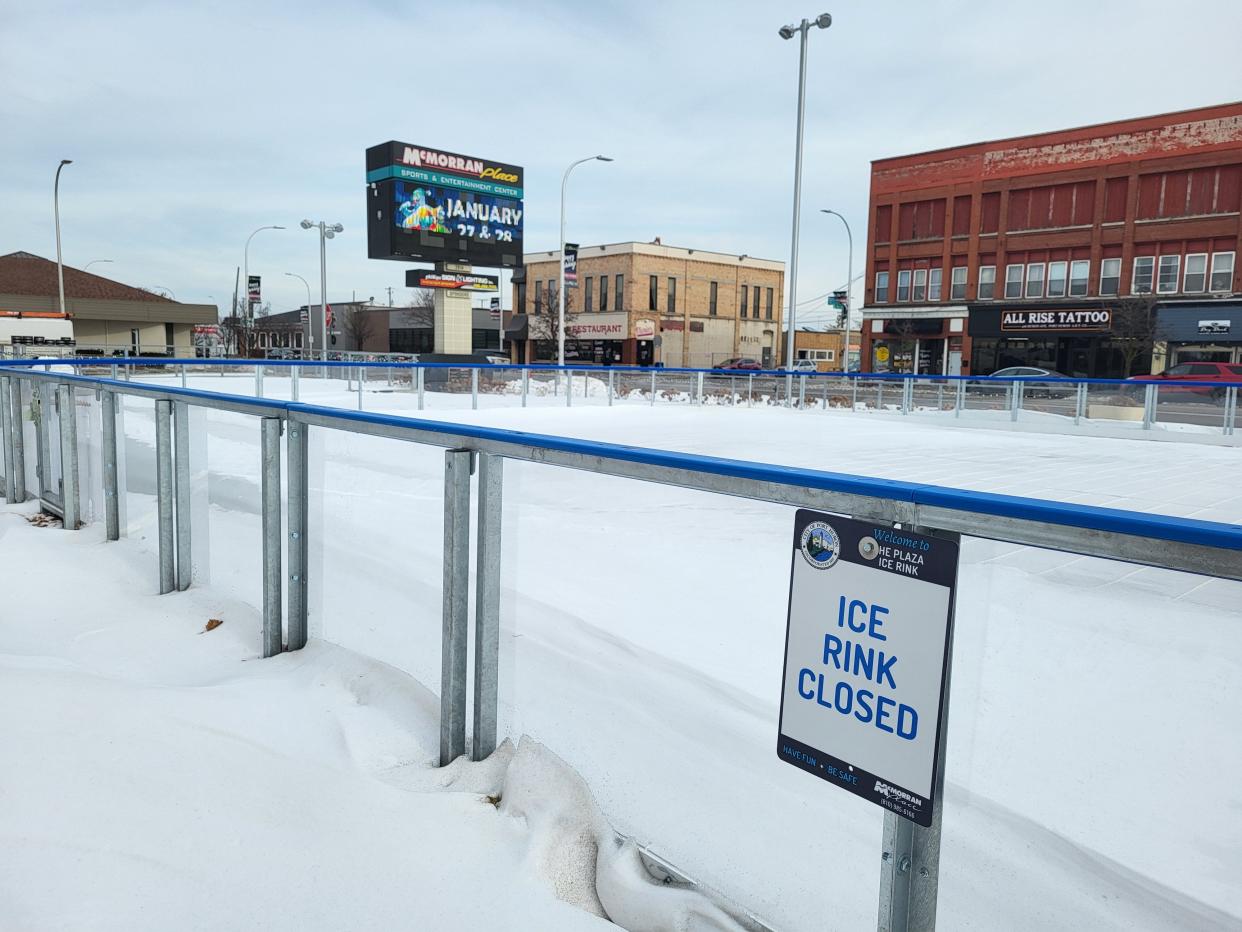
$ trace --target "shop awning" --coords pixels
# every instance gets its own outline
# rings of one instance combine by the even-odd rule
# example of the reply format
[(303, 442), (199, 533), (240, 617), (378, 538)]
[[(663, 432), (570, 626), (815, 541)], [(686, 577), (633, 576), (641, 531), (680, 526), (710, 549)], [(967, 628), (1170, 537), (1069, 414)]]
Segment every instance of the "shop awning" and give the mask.
[(512, 340), (525, 340), (529, 338), (529, 319), (527, 314), (514, 314), (505, 330), (506, 338)]

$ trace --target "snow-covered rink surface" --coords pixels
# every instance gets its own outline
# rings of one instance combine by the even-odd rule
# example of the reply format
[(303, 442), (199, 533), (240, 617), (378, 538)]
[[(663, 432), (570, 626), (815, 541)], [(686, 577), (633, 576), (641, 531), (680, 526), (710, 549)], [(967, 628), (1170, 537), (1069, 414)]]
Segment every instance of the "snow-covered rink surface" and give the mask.
[[(881, 810), (777, 761), (775, 749), (793, 509), (522, 462), (505, 464), (501, 674), (502, 735), (533, 738), (508, 762), (437, 771), (443, 450), (316, 429), (311, 438), (311, 644), (305, 651), (259, 661), (259, 425), (253, 417), (213, 412), (191, 418), (196, 457), (196, 585), (186, 593), (156, 596), (152, 403), (125, 400), (126, 537), (106, 545), (98, 522), (75, 535), (27, 524), (29, 505), (0, 512), (0, 743), (0, 928), (602, 928), (592, 909), (630, 928), (719, 928), (683, 901), (652, 899), (600, 827), (600, 818), (782, 930), (873, 928), (880, 871)], [(1242, 927), (1242, 727), (1242, 584), (968, 538), (961, 549), (938, 921), (943, 929), (1206, 929)], [(1242, 451), (1224, 446), (963, 428), (895, 416), (760, 408), (577, 404), (539, 395), (523, 410), (515, 397), (430, 394), (421, 415), (410, 392), (366, 391), (365, 409), (1233, 523), (1242, 522)], [(345, 384), (302, 379), (301, 401), (357, 407)], [(204, 377), (189, 385), (251, 395), (254, 379)], [(268, 378), (265, 393), (287, 398), (287, 380)]]

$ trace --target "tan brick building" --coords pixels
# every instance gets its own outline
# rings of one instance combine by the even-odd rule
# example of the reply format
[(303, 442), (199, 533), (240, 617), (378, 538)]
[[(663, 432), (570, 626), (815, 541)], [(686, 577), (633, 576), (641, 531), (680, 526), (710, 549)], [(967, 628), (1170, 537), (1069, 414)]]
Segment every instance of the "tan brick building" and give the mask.
[(842, 354), (843, 336), (841, 330), (821, 331), (799, 330), (795, 331), (794, 355), (795, 360), (809, 359), (815, 363), (817, 371), (826, 372), (841, 372), (844, 368), (845, 361)]
[[(567, 289), (566, 360), (597, 364), (663, 365), (669, 367), (710, 367), (733, 357), (752, 357), (768, 367), (777, 366), (781, 332), (784, 262), (664, 245), (657, 241), (649, 243), (630, 242), (580, 248), (577, 265), (578, 285)], [(553, 362), (556, 358), (557, 295), (560, 254), (552, 251), (525, 255), (525, 269), (514, 276), (513, 297), (515, 316), (510, 329), (515, 362)]]

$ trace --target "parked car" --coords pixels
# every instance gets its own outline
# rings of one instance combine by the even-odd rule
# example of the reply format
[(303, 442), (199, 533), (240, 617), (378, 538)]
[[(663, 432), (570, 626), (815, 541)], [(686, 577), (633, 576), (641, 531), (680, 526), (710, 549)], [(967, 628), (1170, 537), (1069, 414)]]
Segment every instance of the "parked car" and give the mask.
[(1227, 387), (1219, 385), (1196, 385), (1195, 382), (1224, 382), (1242, 385), (1242, 364), (1211, 362), (1192, 362), (1179, 364), (1161, 373), (1133, 376), (1126, 381), (1160, 383), (1162, 392), (1181, 392), (1202, 396), (1215, 400), (1224, 396)]
[[(1073, 394), (1076, 388), (1071, 384), (1039, 383), (1038, 379), (1067, 379), (1071, 377), (1050, 368), (1027, 366), (1013, 366), (991, 373), (991, 377), (1004, 378), (1021, 378), (1033, 381), (1025, 384), (1024, 393), (1030, 397), (1065, 398)], [(972, 389), (977, 391), (999, 393), (1006, 392), (1005, 383), (972, 383)]]
[(789, 371), (797, 373), (818, 372), (816, 360), (806, 359), (795, 360)]
[(736, 357), (728, 359), (721, 363), (715, 365), (713, 368), (717, 369), (738, 370), (761, 370), (762, 366), (758, 361), (752, 358), (742, 357)]

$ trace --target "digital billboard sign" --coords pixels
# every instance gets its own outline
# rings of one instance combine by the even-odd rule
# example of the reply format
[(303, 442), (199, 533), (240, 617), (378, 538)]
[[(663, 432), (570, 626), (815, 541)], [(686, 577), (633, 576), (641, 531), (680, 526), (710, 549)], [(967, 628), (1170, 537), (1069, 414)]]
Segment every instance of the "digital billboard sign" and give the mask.
[(518, 266), (522, 263), (523, 201), (523, 170), (517, 166), (390, 141), (367, 150), (368, 244), (370, 258), (406, 261), (465, 262), (484, 267)]

